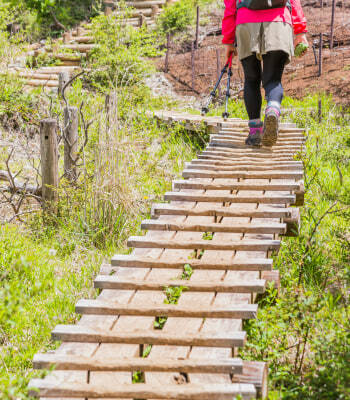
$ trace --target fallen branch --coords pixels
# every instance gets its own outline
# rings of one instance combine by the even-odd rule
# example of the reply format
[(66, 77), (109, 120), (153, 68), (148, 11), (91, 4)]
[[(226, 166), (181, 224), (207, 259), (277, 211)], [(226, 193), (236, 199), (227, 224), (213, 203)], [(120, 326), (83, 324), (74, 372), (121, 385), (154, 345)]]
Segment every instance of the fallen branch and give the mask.
[(17, 179), (13, 179), (7, 171), (1, 170), (0, 171), (0, 181), (6, 181), (10, 183), (10, 185), (4, 188), (1, 190), (6, 191), (12, 193), (27, 193), (32, 194), (36, 196), (41, 196), (42, 192), (42, 188), (38, 186), (28, 185), (29, 184), (19, 182)]

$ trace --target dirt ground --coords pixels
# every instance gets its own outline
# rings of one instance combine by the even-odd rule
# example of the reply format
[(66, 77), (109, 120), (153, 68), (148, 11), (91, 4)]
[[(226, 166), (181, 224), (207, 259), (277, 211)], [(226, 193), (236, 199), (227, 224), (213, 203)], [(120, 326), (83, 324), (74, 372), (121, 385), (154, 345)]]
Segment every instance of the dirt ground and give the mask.
[[(350, 106), (350, 3), (340, 1), (336, 2), (334, 30), (334, 50), (329, 49), (332, 9), (330, 1), (324, 0), (324, 5), (321, 9), (319, 1), (303, 1), (304, 10), (308, 23), (308, 36), (310, 47), (308, 54), (300, 59), (293, 59), (292, 63), (287, 66), (284, 76), (284, 84), (286, 95), (299, 98), (309, 93), (325, 92), (333, 95), (334, 99), (337, 103)], [(191, 58), (188, 42), (181, 47), (177, 43), (173, 43), (169, 55), (169, 70), (166, 76), (171, 82), (178, 93), (184, 95), (196, 95), (200, 97), (206, 96), (213, 86), (224, 63), (224, 50), (221, 44), (222, 36), (207, 36)], [(232, 94), (241, 95), (243, 86), (243, 74), (241, 68), (236, 61), (233, 66), (233, 74), (231, 88)], [(202, 32), (221, 27), (218, 25), (219, 17), (223, 11), (219, 10), (210, 20), (215, 21), (214, 25), (201, 28)], [(322, 73), (319, 77), (319, 33), (323, 33), (322, 64)], [(158, 67), (164, 70), (164, 59), (159, 61)], [(222, 81), (221, 92), (225, 90), (226, 82)]]

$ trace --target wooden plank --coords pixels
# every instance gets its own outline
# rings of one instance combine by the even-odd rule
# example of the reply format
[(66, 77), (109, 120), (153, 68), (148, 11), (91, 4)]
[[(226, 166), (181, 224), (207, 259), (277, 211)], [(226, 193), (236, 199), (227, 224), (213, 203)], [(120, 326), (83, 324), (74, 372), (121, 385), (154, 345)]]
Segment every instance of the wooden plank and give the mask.
[(190, 264), (191, 268), (195, 270), (205, 270), (209, 269), (216, 270), (237, 270), (250, 271), (271, 270), (273, 261), (265, 258), (242, 258), (239, 260), (221, 261), (217, 259), (215, 261), (207, 262), (203, 260), (193, 259), (188, 259), (186, 260), (173, 258), (168, 260), (155, 260), (149, 257), (138, 257), (134, 255), (119, 255), (119, 254), (112, 257), (111, 262), (112, 266), (117, 266), (127, 268), (133, 267), (134, 268), (165, 268), (178, 269), (183, 268), (186, 263)]
[(165, 333), (161, 331), (143, 330), (124, 331), (120, 332), (111, 330), (93, 329), (95, 328), (76, 325), (57, 325), (52, 332), (52, 340), (61, 340), (65, 342), (105, 343), (145, 344), (144, 343), (159, 345), (190, 346), (199, 346), (208, 347), (212, 346), (219, 347), (242, 347), (245, 341), (246, 335), (245, 331), (229, 332), (214, 332), (202, 334), (197, 332), (193, 334), (184, 334), (176, 332)]
[(158, 221), (160, 220), (143, 220), (140, 227), (145, 230), (177, 231), (207, 232), (214, 232), (243, 233), (247, 232), (260, 233), (277, 233), (281, 234), (286, 233), (286, 224), (282, 223), (253, 223), (255, 224), (241, 222), (231, 225), (220, 223), (197, 224), (185, 223), (172, 223), (166, 220)]
[(186, 249), (221, 250), (225, 250), (232, 251), (236, 250), (265, 251), (278, 251), (280, 247), (280, 240), (250, 240), (226, 242), (218, 243), (206, 240), (200, 240), (191, 242), (187, 241), (169, 240), (157, 240), (149, 239), (146, 237), (140, 236), (131, 236), (128, 240), (128, 246), (138, 248), (154, 248), (177, 249)]
[(201, 165), (206, 164), (210, 165), (227, 166), (242, 166), (246, 165), (251, 166), (251, 165), (264, 166), (276, 166), (280, 165), (294, 167), (298, 167), (302, 168), (304, 164), (300, 161), (294, 160), (283, 161), (269, 160), (268, 159), (256, 160), (253, 159), (249, 161), (241, 160), (232, 160), (228, 159), (220, 160), (213, 160), (193, 159), (190, 164), (196, 164)]
[[(221, 385), (217, 384), (207, 385), (195, 385), (191, 384), (181, 385), (167, 385), (133, 384), (127, 384), (121, 385), (110, 382), (106, 382), (102, 385), (98, 385), (79, 383), (53, 383), (40, 379), (32, 379), (29, 385), (31, 389), (29, 395), (38, 397), (38, 395), (48, 397), (75, 397), (98, 398), (119, 398), (121, 397), (130, 399), (139, 398), (169, 399), (184, 400), (213, 400), (213, 398), (220, 400), (232, 399), (234, 396), (241, 395), (245, 399), (250, 399), (256, 395), (256, 391), (253, 385), (249, 384), (229, 384)], [(39, 389), (39, 392), (33, 388)]]
[(110, 371), (158, 371), (166, 372), (170, 371), (183, 372), (219, 373), (238, 374), (243, 372), (243, 363), (240, 358), (220, 359), (216, 360), (199, 358), (190, 360), (186, 359), (162, 358), (158, 359), (151, 359), (138, 357), (122, 358), (118, 356), (96, 357), (85, 357), (73, 355), (62, 355), (61, 354), (35, 354), (33, 362), (34, 368), (39, 369), (69, 370)]
[(248, 203), (271, 204), (295, 204), (295, 194), (272, 194), (267, 196), (263, 194), (261, 196), (259, 193), (255, 195), (244, 196), (243, 194), (230, 194), (220, 195), (216, 193), (212, 194), (196, 194), (191, 193), (185, 192), (165, 192), (164, 199), (168, 201), (184, 201), (209, 202), (213, 203), (217, 202), (240, 203)]
[(257, 309), (257, 305), (255, 304), (243, 305), (231, 305), (227, 307), (220, 308), (214, 307), (204, 307), (200, 305), (196, 305), (196, 307), (184, 307), (174, 304), (154, 304), (140, 305), (137, 307), (98, 300), (82, 299), (77, 302), (75, 309), (77, 313), (81, 314), (104, 315), (123, 315), (146, 316), (151, 316), (155, 317), (160, 316), (198, 318), (231, 318), (248, 319), (256, 317)]
[(219, 171), (237, 171), (235, 170), (244, 171), (252, 171), (256, 172), (256, 171), (287, 170), (303, 170), (303, 168), (300, 164), (294, 165), (292, 169), (290, 165), (283, 165), (283, 162), (274, 165), (270, 164), (270, 165), (246, 164), (238, 165), (234, 164), (230, 165), (213, 165), (209, 163), (198, 162), (196, 163), (186, 163), (186, 169), (208, 170)]
[(179, 189), (220, 190), (255, 190), (284, 191), (292, 191), (300, 189), (300, 184), (297, 182), (287, 181), (287, 179), (285, 183), (260, 183), (248, 182), (224, 183), (218, 182), (208, 183), (204, 183), (197, 180), (173, 180), (173, 189)]
[(291, 217), (291, 213), (290, 209), (283, 206), (275, 206), (277, 205), (260, 207), (259, 209), (249, 210), (243, 206), (231, 210), (229, 207), (207, 205), (207, 207), (202, 207), (199, 209), (194, 208), (190, 209), (177, 205), (165, 203), (155, 203), (152, 208), (152, 216), (167, 215), (177, 215), (200, 216), (234, 217), (275, 218)]
[(257, 395), (263, 399), (267, 398), (268, 390), (267, 384), (267, 380), (268, 370), (267, 363), (255, 361), (243, 361), (243, 373), (241, 374), (234, 375), (232, 381), (235, 383), (250, 383), (254, 385), (257, 390)]
[(250, 171), (246, 172), (237, 170), (237, 171), (222, 171), (198, 170), (194, 170), (184, 169), (182, 175), (185, 178), (222, 178), (226, 179), (231, 178), (238, 179), (236, 178), (245, 179), (274, 179), (272, 178), (281, 179), (303, 179), (303, 171), (285, 171), (277, 170), (255, 171), (256, 172)]
[(265, 289), (265, 280), (249, 280), (217, 282), (213, 281), (209, 282), (196, 282), (180, 280), (145, 280), (136, 281), (132, 280), (121, 279), (117, 276), (110, 276), (100, 275), (95, 278), (94, 285), (95, 288), (108, 289), (131, 290), (162, 290), (167, 287), (183, 287), (185, 291), (210, 292), (247, 293), (263, 293)]

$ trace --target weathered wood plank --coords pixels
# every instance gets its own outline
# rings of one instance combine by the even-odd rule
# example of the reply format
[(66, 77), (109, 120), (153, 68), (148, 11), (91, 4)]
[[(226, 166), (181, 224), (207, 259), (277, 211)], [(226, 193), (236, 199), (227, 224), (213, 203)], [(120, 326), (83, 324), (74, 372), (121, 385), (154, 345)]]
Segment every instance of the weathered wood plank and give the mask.
[(202, 170), (198, 170), (184, 169), (182, 175), (185, 178), (221, 178), (226, 179), (231, 178), (238, 179), (236, 178), (245, 179), (303, 179), (303, 171), (281, 171), (277, 170), (257, 171), (256, 172), (250, 171), (246, 172), (237, 170), (238, 171), (220, 171)]
[(144, 344), (145, 343), (159, 345), (192, 346), (201, 346), (205, 347), (209, 346), (222, 347), (226, 347), (230, 348), (243, 346), (247, 335), (244, 331), (230, 332), (214, 332), (202, 334), (197, 332), (193, 334), (184, 334), (177, 332), (162, 333), (162, 331), (142, 330), (126, 331), (118, 332), (110, 330), (92, 329), (94, 328), (75, 325), (57, 325), (52, 332), (52, 340), (61, 340), (67, 342), (106, 343)]
[(167, 287), (183, 287), (185, 291), (206, 292), (217, 292), (240, 293), (263, 293), (265, 289), (265, 280), (249, 280), (217, 282), (214, 281), (210, 282), (196, 282), (180, 280), (163, 280), (159, 279), (155, 280), (141, 280), (139, 281), (123, 279), (119, 278), (118, 275), (110, 276), (100, 275), (95, 278), (94, 284), (95, 288), (108, 289), (131, 290), (162, 290)]
[[(245, 399), (250, 399), (256, 395), (256, 391), (253, 385), (249, 384), (201, 385), (185, 384), (187, 385), (160, 385), (156, 386), (148, 384), (126, 384), (122, 385), (106, 382), (102, 385), (98, 385), (79, 383), (48, 383), (47, 381), (39, 379), (34, 379), (29, 383), (30, 391), (30, 395), (38, 397), (38, 395), (48, 397), (75, 397), (98, 398), (126, 398), (130, 399), (139, 398), (169, 399), (184, 400), (213, 400), (213, 398), (220, 400), (232, 399), (235, 396), (240, 395)], [(38, 388), (39, 392), (34, 389)]]

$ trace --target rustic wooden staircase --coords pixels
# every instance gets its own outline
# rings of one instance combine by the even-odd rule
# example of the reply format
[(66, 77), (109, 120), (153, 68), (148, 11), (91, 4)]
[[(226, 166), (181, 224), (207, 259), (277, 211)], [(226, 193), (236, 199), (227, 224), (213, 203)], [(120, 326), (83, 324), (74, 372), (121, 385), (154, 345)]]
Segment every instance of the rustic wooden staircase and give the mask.
[(224, 121), (220, 118), (207, 118), (172, 112), (159, 112), (154, 116), (165, 122), (181, 121), (194, 129), (197, 124), (205, 124), (214, 133), (207, 148), (187, 166), (183, 173), (184, 180), (174, 180), (173, 191), (165, 194), (166, 203), (154, 204), (152, 211), (152, 218), (144, 221), (141, 226), (148, 232), (143, 236), (130, 238), (127, 245), (135, 249), (128, 255), (114, 255), (110, 265), (104, 265), (95, 280), (95, 287), (101, 291), (96, 300), (79, 300), (75, 310), (83, 316), (76, 325), (57, 325), (52, 334), (53, 339), (64, 342), (56, 351), (45, 354), (37, 354), (34, 359), (34, 368), (55, 368), (45, 379), (33, 379), (30, 384), (31, 394), (45, 398), (93, 399), (97, 398), (130, 399), (193, 399), (207, 400), (233, 399), (239, 394), (244, 399), (265, 398), (267, 394), (267, 366), (264, 362), (245, 361), (237, 357), (237, 350), (245, 345), (246, 335), (242, 328), (242, 320), (256, 318), (257, 313), (256, 296), (263, 293), (269, 281), (279, 287), (279, 272), (272, 269), (272, 255), (278, 253), (281, 235), (298, 235), (299, 223), (298, 209), (289, 206), (303, 204), (303, 165), (295, 159), (295, 154), (303, 150), (304, 132), (292, 125), (282, 125), (277, 145), (272, 148), (248, 148), (242, 145), (247, 129), (246, 122), (232, 119)]

